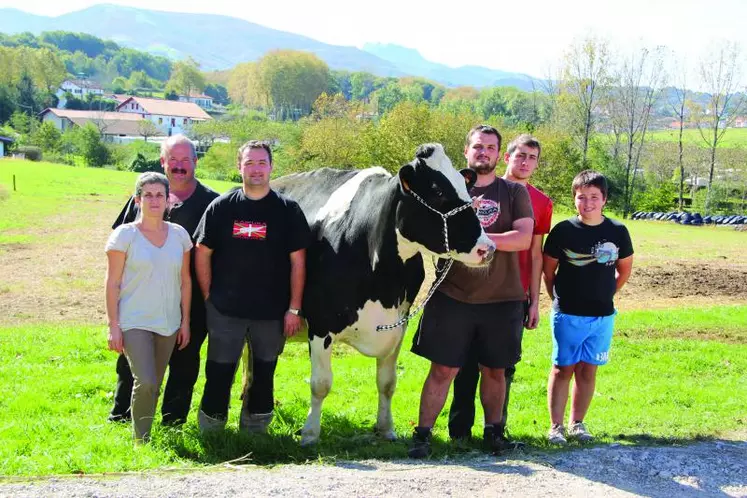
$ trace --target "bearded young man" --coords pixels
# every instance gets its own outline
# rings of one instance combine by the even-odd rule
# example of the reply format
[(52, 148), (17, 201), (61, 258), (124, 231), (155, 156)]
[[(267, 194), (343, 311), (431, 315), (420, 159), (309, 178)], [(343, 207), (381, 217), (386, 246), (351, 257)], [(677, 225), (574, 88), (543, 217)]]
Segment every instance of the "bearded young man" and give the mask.
[(419, 418), (408, 454), (412, 458), (423, 458), (429, 455), (432, 428), (444, 404), (451, 384), (461, 368), (471, 360), (470, 353), (475, 350), (481, 375), (480, 396), (485, 415), (484, 444), (488, 451), (498, 454), (509, 447), (501, 424), (505, 394), (505, 370), (520, 361), (524, 314), (525, 293), (521, 284), (517, 253), (530, 247), (534, 222), (529, 194), (523, 185), (496, 177), (495, 170), (501, 147), (501, 134), (492, 126), (478, 125), (467, 133), (464, 153), (468, 166), (477, 173), (477, 180), (469, 194), (479, 199), (477, 214), (483, 228), (497, 249), (488, 269), (473, 270), (455, 261), (444, 280), (425, 308), (412, 347), (413, 352), (431, 361), (431, 367), (421, 394)]
[[(539, 322), (539, 297), (541, 293), (541, 279), (543, 267), (542, 248), (544, 237), (550, 231), (553, 205), (551, 199), (528, 182), (537, 167), (541, 151), (541, 146), (538, 140), (530, 135), (523, 134), (512, 141), (507, 147), (504, 157), (506, 168), (503, 179), (524, 185), (529, 193), (536, 222), (535, 222), (530, 249), (517, 253), (522, 286), (527, 297), (525, 310), (524, 325), (525, 329), (535, 329)], [(462, 367), (454, 382), (453, 397), (449, 414), (449, 433), (452, 440), (470, 439), (475, 416), (475, 397), (479, 376), (476, 351), (473, 351), (470, 361)], [(509, 395), (515, 372), (515, 365), (505, 369), (506, 390), (501, 425), (503, 432), (507, 423)], [(514, 441), (514, 447), (522, 444)]]

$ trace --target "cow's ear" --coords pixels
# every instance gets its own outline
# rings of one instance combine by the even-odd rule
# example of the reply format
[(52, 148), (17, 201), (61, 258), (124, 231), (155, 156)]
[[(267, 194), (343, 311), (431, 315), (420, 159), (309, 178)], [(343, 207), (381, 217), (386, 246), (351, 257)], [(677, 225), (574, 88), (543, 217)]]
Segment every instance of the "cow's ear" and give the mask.
[(463, 177), (464, 177), (466, 185), (467, 190), (470, 190), (475, 184), (477, 179), (477, 175), (475, 171), (469, 168), (463, 168), (460, 172)]
[(411, 185), (414, 179), (415, 173), (414, 167), (410, 164), (406, 164), (400, 168), (398, 175), (399, 179), (400, 187), (403, 193), (409, 193), (411, 189)]

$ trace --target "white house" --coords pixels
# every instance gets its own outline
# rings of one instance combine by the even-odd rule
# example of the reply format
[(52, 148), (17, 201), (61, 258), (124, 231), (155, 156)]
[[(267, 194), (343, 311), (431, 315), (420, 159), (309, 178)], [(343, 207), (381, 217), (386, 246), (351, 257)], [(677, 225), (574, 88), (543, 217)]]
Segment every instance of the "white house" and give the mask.
[(64, 108), (66, 103), (65, 96), (68, 92), (78, 99), (85, 99), (88, 94), (94, 95), (103, 96), (104, 92), (103, 88), (93, 81), (85, 79), (77, 79), (73, 80), (64, 80), (55, 94), (58, 98), (58, 108)]
[(200, 94), (192, 93), (188, 96), (184, 95), (178, 95), (178, 101), (183, 102), (189, 102), (194, 103), (204, 109), (212, 109), (213, 103), (213, 98), (204, 94)]
[(142, 139), (138, 124), (145, 119), (141, 114), (99, 111), (90, 111), (48, 108), (40, 113), (41, 120), (52, 122), (58, 130), (62, 132), (76, 126), (82, 127), (90, 122), (99, 129), (104, 139), (111, 142), (122, 143), (133, 137)]
[(167, 136), (180, 133), (186, 133), (189, 127), (194, 123), (213, 119), (206, 112), (195, 103), (174, 101), (159, 99), (139, 97), (131, 97), (118, 105), (116, 109), (117, 113), (125, 113), (136, 114), (150, 120)]

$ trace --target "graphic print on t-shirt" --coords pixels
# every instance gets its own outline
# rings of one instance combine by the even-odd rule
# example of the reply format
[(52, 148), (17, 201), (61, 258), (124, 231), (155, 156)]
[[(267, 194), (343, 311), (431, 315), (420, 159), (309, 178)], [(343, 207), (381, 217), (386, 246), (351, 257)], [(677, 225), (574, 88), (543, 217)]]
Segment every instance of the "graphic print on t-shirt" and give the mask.
[(480, 221), (481, 225), (484, 229), (489, 227), (497, 221), (500, 215), (501, 211), (500, 203), (490, 199), (481, 198), (477, 213), (478, 218)]
[(574, 252), (568, 249), (562, 249), (568, 258), (569, 263), (576, 266), (585, 266), (594, 262), (608, 266), (614, 265), (618, 259), (619, 249), (614, 243), (604, 241), (596, 244), (592, 249), (591, 254), (582, 254)]
[(266, 229), (267, 231), (266, 223), (262, 222), (244, 221), (235, 220), (233, 226), (233, 238), (254, 239), (262, 240), (266, 239)]

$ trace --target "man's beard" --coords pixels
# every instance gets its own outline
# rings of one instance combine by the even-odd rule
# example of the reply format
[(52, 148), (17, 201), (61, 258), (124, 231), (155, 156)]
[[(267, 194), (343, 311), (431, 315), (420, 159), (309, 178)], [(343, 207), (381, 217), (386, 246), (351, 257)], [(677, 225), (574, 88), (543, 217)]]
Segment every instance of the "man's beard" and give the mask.
[(469, 168), (476, 172), (477, 174), (482, 175), (493, 173), (496, 167), (496, 164), (479, 164), (477, 165), (469, 165)]

